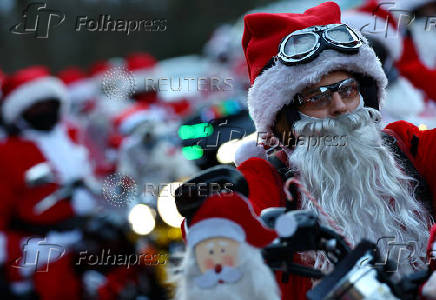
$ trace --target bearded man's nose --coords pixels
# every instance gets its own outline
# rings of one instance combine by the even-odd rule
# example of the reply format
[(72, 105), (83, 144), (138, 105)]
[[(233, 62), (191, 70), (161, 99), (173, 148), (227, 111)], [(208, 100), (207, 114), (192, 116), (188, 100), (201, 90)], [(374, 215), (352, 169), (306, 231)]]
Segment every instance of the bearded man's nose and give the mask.
[(343, 101), (341, 97), (338, 92), (334, 92), (332, 96), (333, 98), (331, 102), (331, 115), (335, 117), (339, 116), (347, 112), (347, 106)]
[(220, 264), (216, 264), (215, 267), (215, 273), (220, 273), (222, 270), (222, 265)]

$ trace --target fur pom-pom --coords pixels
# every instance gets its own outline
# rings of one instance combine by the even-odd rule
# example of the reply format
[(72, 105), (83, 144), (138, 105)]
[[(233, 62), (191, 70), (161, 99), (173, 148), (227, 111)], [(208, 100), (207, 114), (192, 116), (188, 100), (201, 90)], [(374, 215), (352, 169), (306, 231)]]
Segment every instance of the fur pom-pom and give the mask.
[(243, 144), (236, 150), (235, 157), (235, 165), (238, 166), (244, 162), (245, 161), (252, 157), (256, 157), (261, 158), (266, 160), (267, 156), (266, 152), (262, 146), (256, 143), (258, 142), (254, 141), (251, 141)]

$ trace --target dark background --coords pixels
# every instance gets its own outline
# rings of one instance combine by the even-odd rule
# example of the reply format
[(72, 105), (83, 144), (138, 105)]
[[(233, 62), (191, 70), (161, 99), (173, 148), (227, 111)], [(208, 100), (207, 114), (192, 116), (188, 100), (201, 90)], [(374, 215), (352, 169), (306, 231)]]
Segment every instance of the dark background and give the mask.
[[(0, 0), (0, 51), (1, 57), (0, 68), (7, 72), (11, 72), (23, 67), (33, 64), (43, 64), (49, 66), (54, 72), (71, 65), (86, 67), (96, 60), (114, 57), (122, 57), (133, 51), (147, 51), (159, 59), (190, 54), (201, 54), (202, 48), (209, 38), (214, 29), (219, 25), (226, 22), (233, 22), (247, 11), (255, 7), (264, 5), (274, 1), (268, 0), (245, 0), (241, 1), (229, 0), (212, 1), (208, 0), (52, 0), (46, 1), (47, 8), (64, 12), (66, 17), (64, 22), (56, 28), (52, 28), (47, 39), (14, 34), (9, 31), (11, 27), (22, 21), (22, 12), (30, 2), (46, 2), (42, 0), (24, 1)], [(167, 19), (167, 31), (148, 32), (142, 31), (131, 32), (128, 36), (121, 32), (102, 32), (74, 31), (77, 16), (87, 16), (95, 20), (102, 14), (111, 15), (112, 19)]]

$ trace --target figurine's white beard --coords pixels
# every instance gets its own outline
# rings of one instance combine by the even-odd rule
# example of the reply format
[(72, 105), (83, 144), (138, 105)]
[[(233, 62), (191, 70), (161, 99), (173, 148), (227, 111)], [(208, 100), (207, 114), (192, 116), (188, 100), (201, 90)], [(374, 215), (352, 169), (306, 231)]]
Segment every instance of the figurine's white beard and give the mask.
[[(288, 151), (289, 164), (322, 208), (340, 228), (350, 243), (354, 246), (364, 237), (375, 243), (381, 238), (393, 236), (378, 243), (381, 256), (385, 258), (390, 247), (392, 251), (389, 259), (396, 260), (401, 247), (388, 246), (388, 242), (414, 246), (415, 250), (408, 262), (407, 257), (410, 253), (404, 249), (399, 266), (400, 275), (413, 271), (412, 263), (416, 267), (422, 267), (428, 236), (428, 226), (429, 214), (422, 204), (416, 200), (413, 192), (416, 181), (402, 172), (396, 162), (392, 153), (383, 143), (379, 126), (380, 112), (369, 108), (362, 108), (338, 118), (297, 121), (294, 125), (295, 133), (300, 136), (346, 136), (346, 145), (338, 142), (339, 146), (329, 146), (321, 142), (317, 146), (297, 145), (293, 152)], [(327, 271), (332, 269), (320, 252), (316, 257), (315, 266)], [(302, 209), (317, 210), (304, 194), (302, 200)]]
[(245, 243), (241, 243), (240, 248), (240, 264), (238, 268), (243, 274), (241, 279), (234, 283), (219, 284), (212, 288), (208, 289), (199, 288), (194, 282), (194, 278), (202, 274), (197, 265), (194, 253), (191, 249), (187, 249), (181, 268), (181, 273), (172, 280), (177, 284), (176, 296), (175, 300), (244, 300), (248, 299), (257, 300), (280, 300), (278, 287), (271, 271), (265, 264), (259, 250), (252, 247)]

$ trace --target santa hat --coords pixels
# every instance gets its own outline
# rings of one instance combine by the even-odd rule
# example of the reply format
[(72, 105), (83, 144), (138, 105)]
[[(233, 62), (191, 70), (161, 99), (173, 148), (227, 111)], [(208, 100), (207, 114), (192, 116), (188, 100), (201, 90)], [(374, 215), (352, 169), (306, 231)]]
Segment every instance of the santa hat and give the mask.
[(47, 98), (55, 98), (59, 99), (64, 109), (66, 108), (65, 104), (67, 97), (67, 91), (64, 84), (57, 78), (51, 76), (48, 70), (42, 66), (33, 66), (18, 71), (11, 75), (6, 77), (2, 87), (3, 95), (3, 117), (6, 123), (14, 123), (24, 110), (25, 110), (35, 103)]
[(271, 243), (277, 236), (275, 231), (266, 227), (256, 215), (247, 199), (237, 193), (223, 193), (219, 194), (215, 194), (207, 198), (194, 216), (186, 233), (187, 243), (189, 247), (193, 247), (200, 242), (210, 238), (229, 238), (239, 242), (245, 242), (256, 248), (262, 248)]
[(362, 6), (354, 10), (349, 10), (342, 15), (342, 22), (354, 29), (359, 30), (367, 37), (375, 40), (381, 44), (388, 51), (390, 56), (395, 60), (399, 59), (402, 53), (402, 46), (403, 42), (400, 34), (397, 29), (397, 25), (393, 15), (382, 7), (376, 0), (368, 1)]
[[(135, 82), (135, 89), (137, 92), (146, 91), (147, 87), (151, 88), (155, 80), (155, 69), (157, 62), (155, 58), (147, 53), (143, 53), (139, 52), (137, 53), (133, 53), (127, 56), (125, 62), (127, 70), (131, 72)], [(151, 79), (152, 82), (145, 82)]]
[(339, 6), (333, 2), (327, 2), (308, 10), (302, 14), (282, 13), (275, 14), (265, 13), (258, 13), (246, 15), (244, 19), (244, 32), (242, 40), (242, 46), (246, 57), (251, 85), (248, 94), (248, 105), (249, 111), (258, 132), (271, 132), (277, 114), (286, 104), (292, 104), (294, 95), (309, 85), (317, 83), (323, 76), (332, 71), (337, 71), (341, 70), (351, 72), (365, 78), (366, 88), (376, 87), (376, 97), (368, 97), (362, 92), (366, 106), (378, 109), (380, 103), (385, 96), (386, 77), (379, 60), (372, 49), (368, 46), (365, 39), (360, 32), (356, 32), (364, 42), (357, 53), (352, 55), (339, 52), (335, 50), (323, 50), (318, 57), (309, 63), (287, 66), (278, 61), (272, 64), (274, 58), (277, 54), (279, 45), (282, 39), (294, 31), (317, 25), (337, 24), (341, 23)]
[(162, 121), (165, 117), (165, 111), (157, 107), (151, 107), (146, 103), (138, 103), (127, 109), (113, 119), (113, 126), (117, 132), (124, 136), (131, 134), (134, 129), (139, 125), (147, 121), (152, 122), (157, 122)]
[(112, 67), (112, 66), (109, 62), (104, 60), (99, 60), (101, 61), (97, 61), (91, 65), (89, 69), (89, 73), (90, 77), (99, 78), (97, 77), (102, 77), (105, 72), (109, 71)]
[(73, 102), (82, 102), (91, 99), (96, 96), (97, 92), (97, 88), (94, 82), (87, 75), (84, 71), (77, 67), (69, 67), (57, 73), (57, 77), (62, 80), (65, 85), (67, 86), (70, 99)]

